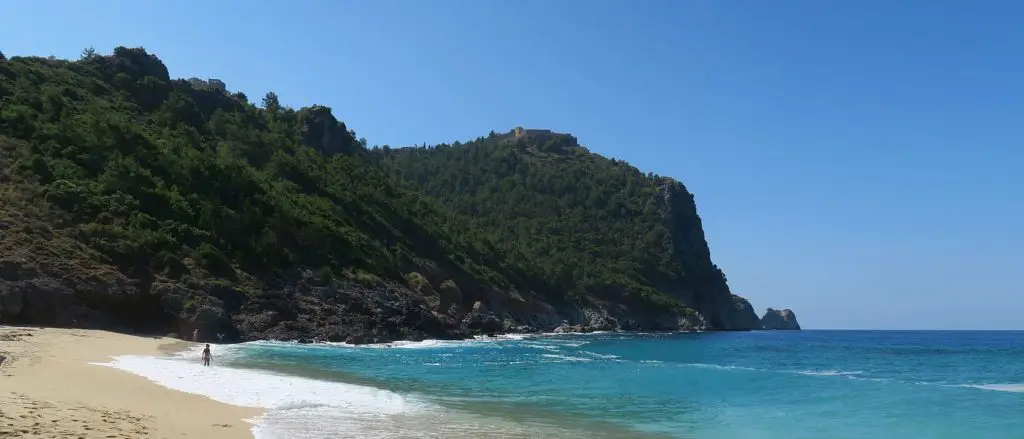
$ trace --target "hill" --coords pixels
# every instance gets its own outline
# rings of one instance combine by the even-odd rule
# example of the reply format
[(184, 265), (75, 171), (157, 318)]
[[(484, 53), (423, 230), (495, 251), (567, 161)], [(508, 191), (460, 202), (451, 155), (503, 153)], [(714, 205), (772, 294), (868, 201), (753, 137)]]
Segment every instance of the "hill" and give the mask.
[(375, 160), (398, 179), (436, 200), (444, 207), (470, 219), (471, 228), (483, 232), (515, 265), (538, 261), (545, 276), (560, 290), (569, 291), (574, 297), (619, 304), (635, 296), (666, 298), (700, 312), (711, 328), (730, 329), (761, 328), (748, 301), (730, 293), (724, 272), (712, 262), (692, 194), (675, 179), (642, 173), (624, 161), (608, 159), (588, 151), (573, 136), (550, 131), (517, 128), (507, 133), (494, 133), (467, 143), (444, 144), (429, 148), (374, 149)]
[[(638, 205), (633, 195), (652, 197), (652, 213), (639, 221), (628, 211), (596, 221), (563, 221), (561, 210), (537, 210), (534, 215), (552, 214), (548, 221), (579, 229), (548, 230), (552, 235), (523, 239), (545, 219), (537, 217), (485, 225), (480, 218), (498, 218), (503, 211), (474, 210), (472, 199), (454, 200), (435, 195), (449, 180), (441, 180), (419, 189), (388, 174), (424, 169), (402, 157), (415, 157), (417, 151), (374, 152), (324, 105), (292, 110), (268, 92), (258, 108), (241, 92), (231, 93), (221, 80), (171, 79), (163, 62), (143, 49), (119, 47), (108, 57), (89, 50), (77, 61), (32, 57), (0, 59), (0, 323), (22, 323), (187, 334), (198, 328), (203, 339), (248, 340), (265, 338), (362, 342), (428, 338), (458, 338), (481, 332), (548, 330), (566, 324), (601, 329), (668, 329), (702, 325), (700, 314), (710, 317), (710, 328), (744, 329), (734, 310), (746, 302), (728, 294), (723, 274), (711, 264), (691, 199), (682, 186), (665, 179), (650, 179), (647, 190), (604, 201), (601, 213), (621, 204)], [(635, 230), (651, 220), (664, 225), (644, 243), (662, 242), (658, 250), (619, 246), (621, 237), (599, 236), (595, 227), (614, 225), (609, 231)], [(571, 175), (587, 174), (608, 161), (581, 153), (578, 166), (545, 152), (522, 163), (551, 160)], [(539, 151), (560, 145), (492, 142), (480, 141), (479, 151)], [(574, 194), (571, 218), (585, 218), (589, 199)], [(530, 193), (524, 188), (500, 186), (504, 198), (519, 199)], [(549, 176), (550, 189), (581, 193), (566, 186), (566, 180)], [(443, 155), (424, 156), (424, 166), (441, 166)], [(450, 178), (460, 166), (452, 162), (442, 174)], [(636, 171), (619, 162), (611, 168)]]

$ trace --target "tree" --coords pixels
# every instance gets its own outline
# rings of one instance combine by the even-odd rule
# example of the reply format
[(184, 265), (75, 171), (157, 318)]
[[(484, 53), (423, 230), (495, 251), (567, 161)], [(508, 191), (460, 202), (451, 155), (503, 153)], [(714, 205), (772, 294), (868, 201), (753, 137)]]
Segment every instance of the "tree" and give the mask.
[(85, 60), (90, 59), (96, 56), (96, 52), (94, 48), (92, 47), (86, 47), (81, 53), (80, 58), (81, 60)]
[(270, 91), (271, 92), (267, 92), (262, 101), (263, 109), (267, 111), (270, 115), (275, 116), (280, 111), (281, 107), (278, 96), (274, 92)]

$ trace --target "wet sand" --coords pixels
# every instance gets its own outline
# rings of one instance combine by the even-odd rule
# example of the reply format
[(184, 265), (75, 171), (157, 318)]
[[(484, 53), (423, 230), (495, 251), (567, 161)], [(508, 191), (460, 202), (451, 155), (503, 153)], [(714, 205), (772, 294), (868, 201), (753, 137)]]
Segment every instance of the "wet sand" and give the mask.
[(243, 420), (259, 417), (261, 410), (227, 405), (202, 396), (179, 392), (162, 387), (142, 377), (93, 363), (104, 363), (118, 355), (167, 355), (188, 347), (189, 343), (169, 338), (151, 338), (88, 330), (2, 326), (0, 330), (0, 356), (5, 357), (0, 364), (0, 438), (199, 438), (252, 439), (251, 425)]

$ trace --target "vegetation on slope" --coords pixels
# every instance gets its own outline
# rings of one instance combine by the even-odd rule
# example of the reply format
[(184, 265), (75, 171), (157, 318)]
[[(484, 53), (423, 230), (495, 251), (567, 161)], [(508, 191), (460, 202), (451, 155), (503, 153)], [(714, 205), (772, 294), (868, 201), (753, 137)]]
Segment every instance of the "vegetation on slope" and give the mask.
[(456, 225), (415, 194), (392, 186), (387, 176), (357, 159), (366, 146), (322, 105), (296, 110), (282, 106), (272, 92), (264, 98), (262, 110), (249, 102), (243, 93), (228, 94), (220, 81), (171, 80), (163, 63), (143, 50), (118, 47), (112, 56), (99, 56), (91, 52), (78, 61), (16, 57), (0, 65), (0, 122), (7, 174), (21, 176), (42, 198), (68, 214), (57, 227), (134, 277), (179, 276), (189, 271), (185, 259), (196, 261), (200, 269), (224, 278), (236, 278), (235, 268), (269, 280), (295, 267), (313, 267), (338, 275), (359, 273), (386, 279), (400, 279), (405, 272), (446, 270), (475, 281), (503, 286), (523, 282), (514, 270), (502, 266), (486, 241), (476, 240), (470, 232), (448, 233), (446, 228)]
[[(259, 107), (218, 80), (172, 80), (164, 63), (144, 50), (120, 47), (107, 57), (87, 49), (78, 61), (33, 57), (0, 58), (0, 251), (34, 258), (38, 267), (61, 268), (62, 275), (89, 284), (101, 272), (146, 290), (155, 283), (177, 282), (192, 285), (197, 278), (236, 286), (252, 300), (262, 290), (288, 284), (298, 271), (313, 270), (320, 279), (346, 279), (370, 286), (401, 284), (416, 292), (459, 291), (453, 308), (465, 313), (477, 300), (492, 304), (495, 292), (529, 302), (538, 299), (555, 307), (610, 303), (645, 310), (687, 311), (685, 305), (697, 307), (706, 286), (724, 287), (724, 276), (707, 258), (699, 223), (686, 190), (669, 179), (643, 175), (627, 164), (590, 155), (569, 136), (492, 136), (467, 145), (405, 150), (371, 150), (324, 105), (292, 110), (268, 92)], [(360, 306), (339, 305), (346, 312), (359, 312)], [(25, 276), (0, 273), (9, 282)]]
[(541, 260), (544, 276), (558, 287), (579, 296), (593, 296), (613, 302), (637, 293), (646, 297), (660, 297), (667, 294), (697, 309), (715, 293), (729, 297), (724, 273), (712, 263), (691, 194), (674, 179), (643, 173), (625, 162), (601, 157), (580, 146), (574, 137), (545, 130), (525, 130), (518, 128), (506, 134), (493, 133), (468, 143), (396, 149), (374, 149), (375, 158), (397, 178), (432, 197), (448, 209), (470, 218), (472, 228), (485, 233), (514, 264)]

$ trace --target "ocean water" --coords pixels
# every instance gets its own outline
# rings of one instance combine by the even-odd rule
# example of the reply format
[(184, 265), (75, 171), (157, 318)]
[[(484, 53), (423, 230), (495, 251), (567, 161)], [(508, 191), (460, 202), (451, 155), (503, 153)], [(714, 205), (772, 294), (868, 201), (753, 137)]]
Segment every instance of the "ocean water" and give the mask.
[(140, 374), (170, 388), (207, 395), (222, 402), (268, 409), (262, 417), (252, 420), (255, 438), (657, 438), (724, 439), (1024, 438), (1024, 332), (765, 331), (743, 333), (597, 334), (517, 336), (473, 340), (409, 342), (358, 347), (339, 344), (303, 345), (279, 342), (260, 342), (214, 347), (214, 367), (204, 368), (198, 362), (198, 348), (172, 358), (122, 356), (107, 365)]

